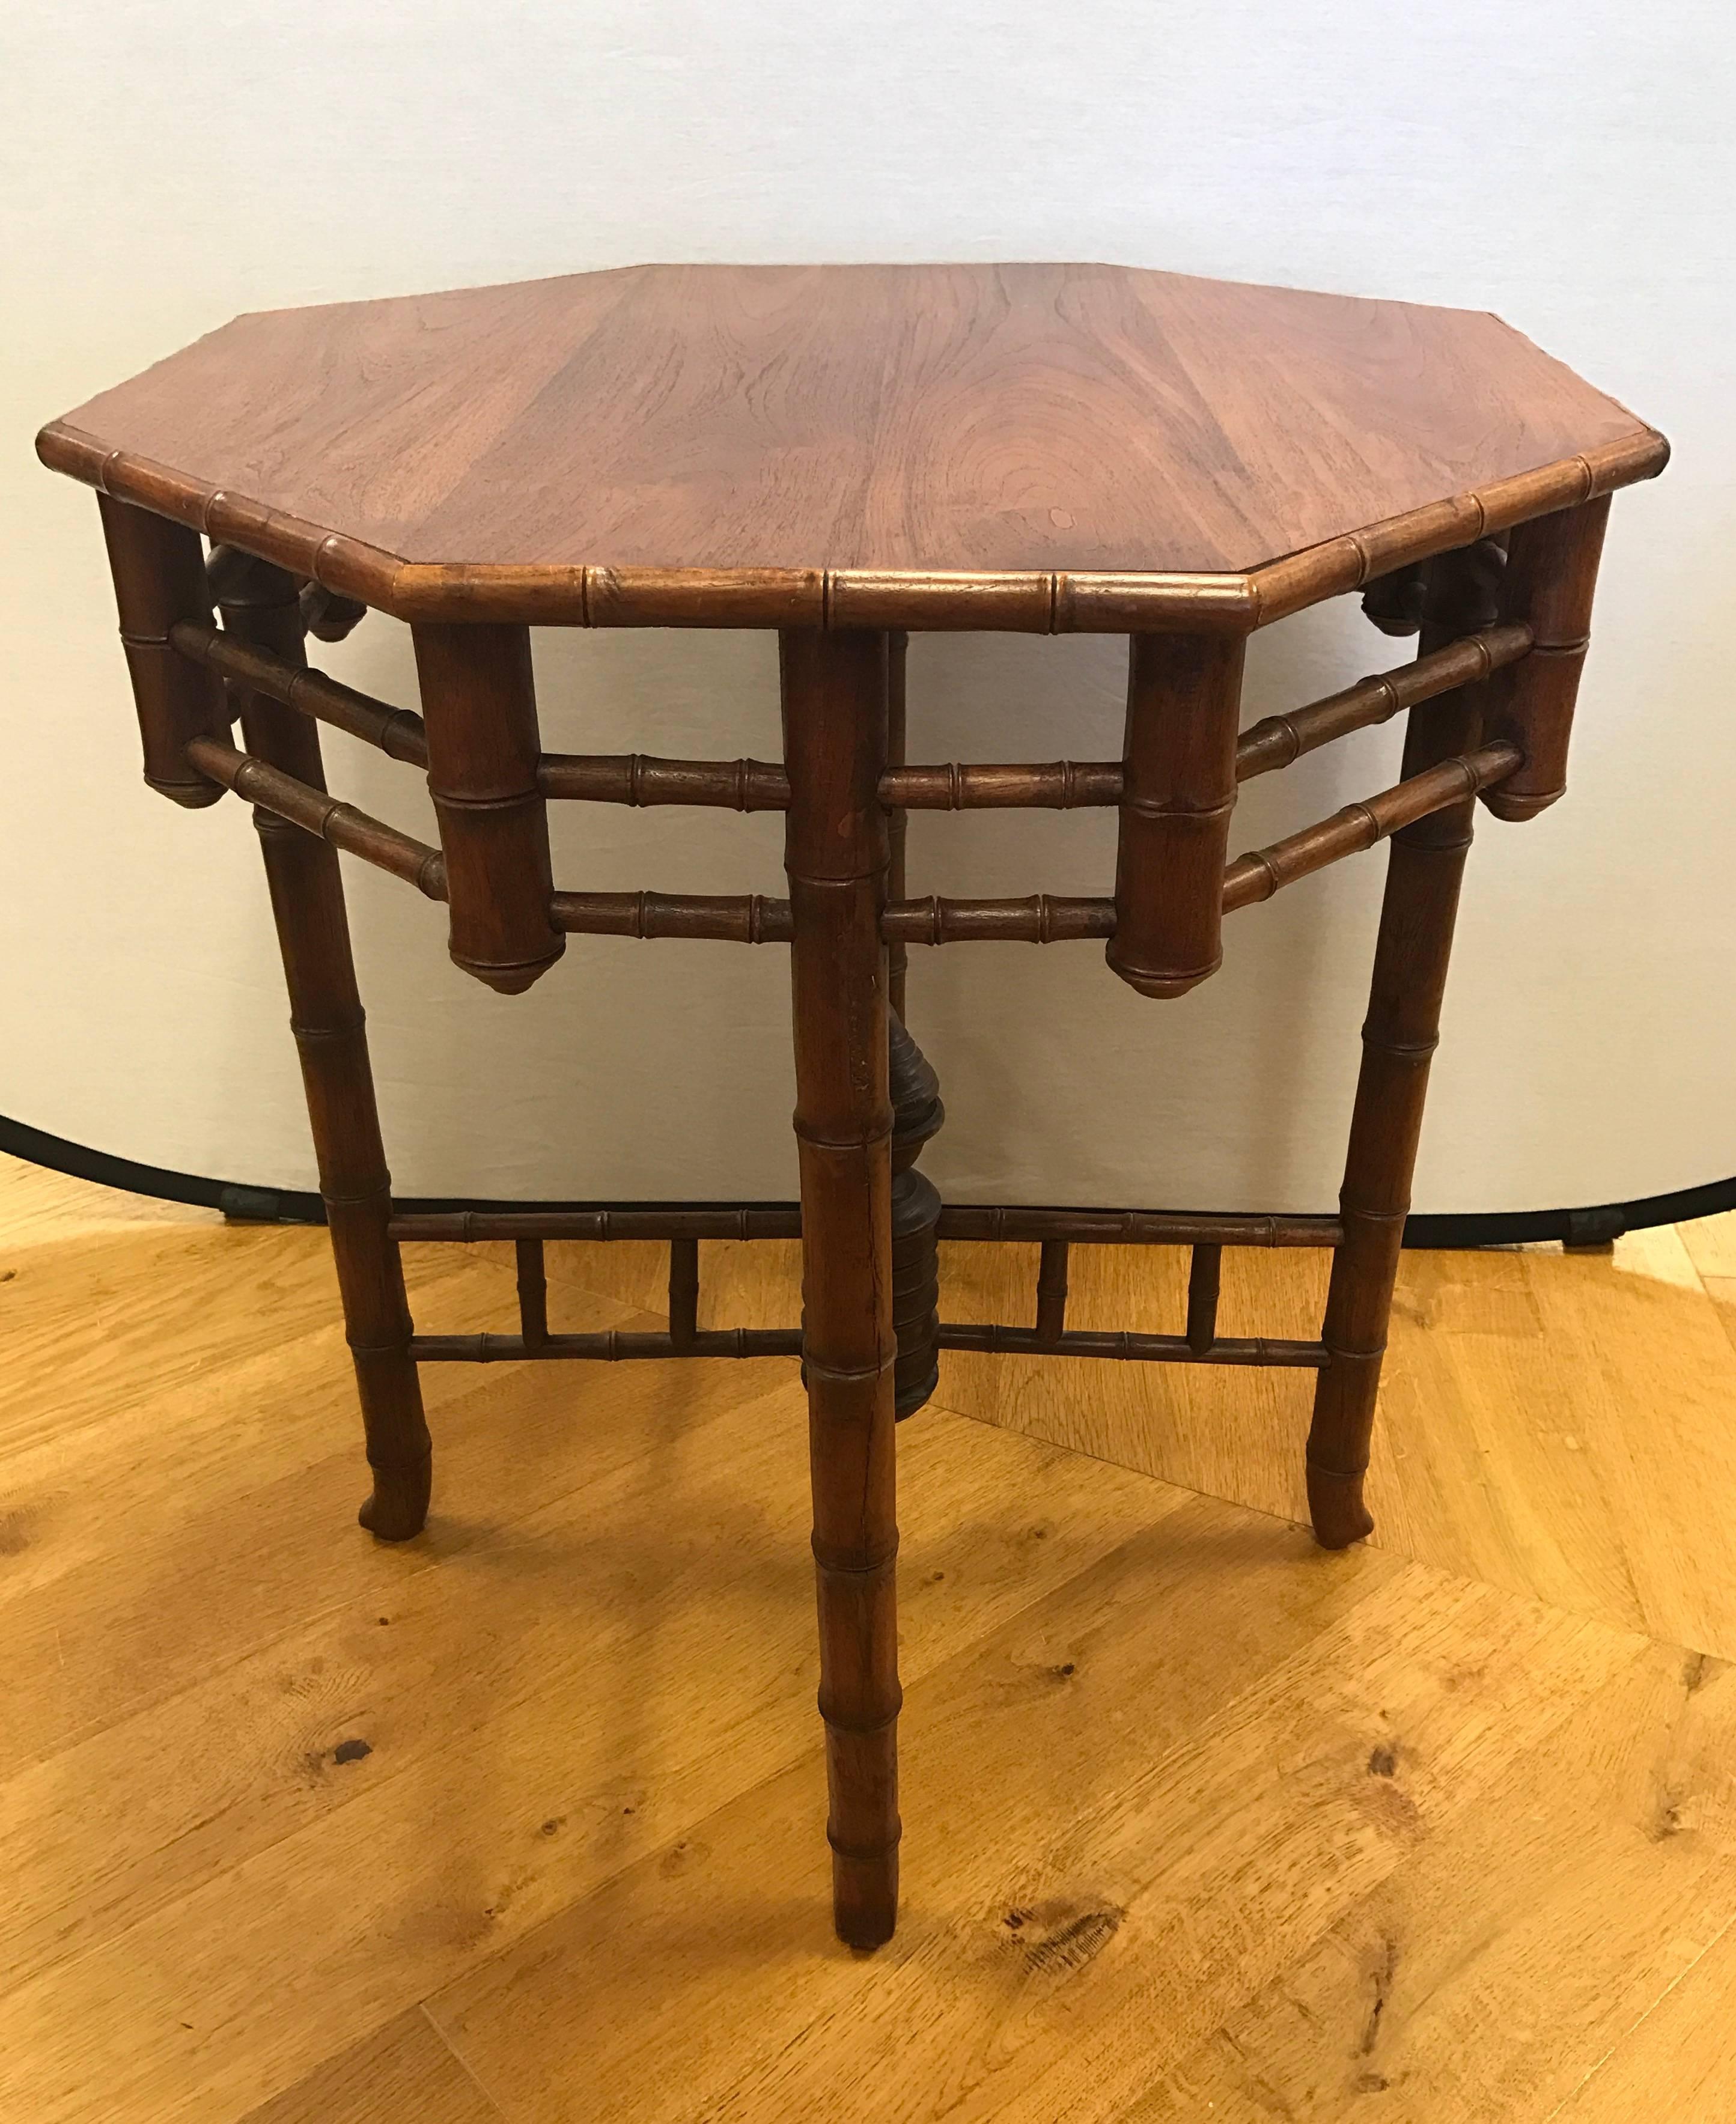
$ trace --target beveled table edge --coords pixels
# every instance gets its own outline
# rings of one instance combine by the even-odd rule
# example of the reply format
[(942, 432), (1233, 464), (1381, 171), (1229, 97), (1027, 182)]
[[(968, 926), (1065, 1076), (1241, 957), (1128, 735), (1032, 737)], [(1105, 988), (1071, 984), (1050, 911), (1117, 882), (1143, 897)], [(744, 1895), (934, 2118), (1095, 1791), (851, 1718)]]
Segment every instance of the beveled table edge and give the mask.
[(171, 519), (407, 622), (495, 622), (595, 627), (843, 628), (1033, 632), (1247, 632), (1390, 571), (1659, 474), (1669, 459), (1669, 443), (1658, 430), (1637, 424), (1634, 435), (1267, 562), (1246, 572), (1007, 571), (661, 567), (416, 562), (186, 476), (56, 421), (39, 432), (35, 449), (44, 464), (111, 496)]

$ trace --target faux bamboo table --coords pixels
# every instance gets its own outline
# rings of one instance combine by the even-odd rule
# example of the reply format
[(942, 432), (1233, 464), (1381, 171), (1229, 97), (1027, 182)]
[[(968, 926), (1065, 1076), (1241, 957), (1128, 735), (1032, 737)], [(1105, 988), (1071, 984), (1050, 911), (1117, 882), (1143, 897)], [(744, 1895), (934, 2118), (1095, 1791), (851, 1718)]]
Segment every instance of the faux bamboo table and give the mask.
[[(430, 1477), (417, 1366), (437, 1360), (801, 1356), (807, 1391), (837, 1931), (864, 1948), (891, 1935), (896, 1905), (894, 1422), (928, 1398), (945, 1347), (1316, 1370), (1307, 1487), (1319, 1539), (1338, 1547), (1369, 1532), (1362, 1479), (1460, 881), (1475, 807), (1525, 820), (1559, 797), (1610, 493), (1663, 468), (1663, 439), (1492, 316), (1088, 266), (650, 268), (245, 317), (42, 430), (43, 461), (97, 489), (151, 787), (191, 808), (234, 792), (255, 807), (374, 1473), (362, 1524), (392, 1541), (421, 1530)], [(1392, 840), (1341, 1202), (1337, 1216), (948, 1210), (915, 1163), (943, 1116), (934, 1077), (901, 1023), (906, 947), (994, 939), (1100, 939), (1111, 970), (1147, 997), (1178, 998), (1219, 967), (1223, 917), (1389, 835)], [(527, 989), (580, 934), (685, 937), (788, 946), (793, 975), (800, 1206), (403, 1216), (391, 1198), (346, 920), (338, 850), (392, 872), (447, 908), (452, 958), (497, 991)], [(539, 743), (529, 630), (536, 625), (777, 629), (785, 742), (781, 763), (548, 754)], [(1118, 761), (907, 764), (903, 646), (916, 630), (1120, 633), (1130, 641), (1125, 746)], [(545, 806), (569, 800), (784, 811), (788, 896), (683, 896), (555, 889)], [(910, 809), (1116, 806), (1120, 838), (1112, 894), (987, 900), (907, 896), (902, 825)], [(1357, 589), (1377, 624), (1422, 637), (1416, 660), (1239, 732), (1243, 650), (1254, 629)], [(1408, 711), (1401, 781), (1273, 845), (1226, 861), (1239, 782)], [(563, 1335), (548, 1326), (542, 1244), (558, 1236), (664, 1238), (671, 1249), (667, 1332)], [(1188, 1317), (1174, 1335), (1082, 1332), (1065, 1327), (1067, 1247), (1083, 1240), (1192, 1246)], [(517, 1335), (416, 1336), (405, 1298), (400, 1240), (515, 1240), (521, 1318)], [(1225, 1245), (1328, 1247), (1334, 1259), (1320, 1339), (1229, 1338), (1216, 1332), (1218, 1262)], [(698, 1326), (699, 1241), (799, 1234), (805, 1266), (802, 1325), (777, 1332)], [(948, 1327), (937, 1315), (936, 1238), (1032, 1239), (1042, 1248), (1034, 1323)], [(318, 733), (323, 721), (426, 773), (441, 843), (429, 848), (327, 793)], [(304, 633), (336, 639), (373, 606), (412, 627), (422, 713), (378, 702), (306, 668)]]

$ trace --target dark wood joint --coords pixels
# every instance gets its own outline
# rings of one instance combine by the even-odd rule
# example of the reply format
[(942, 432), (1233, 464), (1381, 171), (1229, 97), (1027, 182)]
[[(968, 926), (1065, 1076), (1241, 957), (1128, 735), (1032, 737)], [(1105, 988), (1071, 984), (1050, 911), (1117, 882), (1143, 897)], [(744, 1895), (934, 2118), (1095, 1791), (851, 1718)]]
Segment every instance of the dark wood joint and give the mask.
[(1178, 997), (1215, 972), (1221, 961), (1223, 884), (1230, 822), (1236, 796), (1238, 718), (1244, 643), (1240, 637), (1136, 635), (1131, 637), (1115, 894), (1114, 933), (1105, 951), (1111, 968), (1141, 994), (1160, 999)]
[(1534, 642), (1530, 654), (1503, 671), (1489, 689), (1487, 723), (1490, 734), (1515, 742), (1522, 754), (1520, 764), (1499, 786), (1484, 792), (1482, 801), (1496, 817), (1515, 822), (1529, 820), (1565, 794), (1568, 754), (1578, 686), (1586, 656), (1598, 568), (1611, 504), (1607, 495), (1519, 525), (1509, 534), (1508, 564), (1502, 591), (1503, 617), (1530, 627)]
[(412, 630), (427, 741), (430, 788), (439, 820), (450, 918), (449, 947), (453, 961), (500, 994), (522, 994), (557, 961), (565, 949), (565, 933), (556, 925), (545, 800), (539, 784), (541, 756), (528, 627), (511, 625), (419, 623)]
[(147, 785), (184, 808), (205, 808), (221, 798), (223, 788), (188, 761), (186, 747), (195, 737), (228, 738), (230, 717), (222, 684), (214, 674), (179, 656), (169, 638), (176, 624), (191, 620), (209, 624), (213, 604), (198, 533), (142, 508), (99, 493), (98, 503), (139, 729)]

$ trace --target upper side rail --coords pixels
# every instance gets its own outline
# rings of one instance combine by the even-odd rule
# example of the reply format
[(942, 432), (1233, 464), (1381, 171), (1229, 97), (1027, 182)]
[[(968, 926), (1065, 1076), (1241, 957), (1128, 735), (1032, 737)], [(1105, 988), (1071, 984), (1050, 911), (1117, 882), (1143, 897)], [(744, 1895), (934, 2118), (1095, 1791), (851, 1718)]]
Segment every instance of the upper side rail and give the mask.
[[(1235, 776), (1241, 782), (1277, 769), (1349, 732), (1384, 723), (1400, 713), (1487, 677), (1525, 656), (1531, 648), (1531, 631), (1522, 623), (1472, 632), (1431, 654), (1372, 675), (1300, 709), (1266, 717), (1241, 734), (1236, 749)], [(546, 754), (538, 768), (538, 785), (544, 797), (645, 806), (674, 805), (756, 811), (788, 809), (790, 783), (781, 762), (666, 759), (647, 755)], [(197, 623), (184, 621), (171, 626), (168, 637), (180, 654), (412, 764), (427, 766), (427, 739), (422, 718)], [(1122, 762), (916, 764), (892, 768), (880, 779), (880, 798), (890, 809), (1107, 808), (1120, 804), (1124, 789)]]

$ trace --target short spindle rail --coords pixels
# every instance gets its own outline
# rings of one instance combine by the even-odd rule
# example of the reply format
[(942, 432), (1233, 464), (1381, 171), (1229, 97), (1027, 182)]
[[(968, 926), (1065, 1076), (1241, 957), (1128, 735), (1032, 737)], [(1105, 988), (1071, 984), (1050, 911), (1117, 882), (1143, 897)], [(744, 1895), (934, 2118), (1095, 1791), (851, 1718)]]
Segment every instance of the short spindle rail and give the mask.
[[(1508, 740), (1448, 760), (1230, 864), (1222, 871), (1221, 913), (1234, 912), (1470, 793), (1488, 792), (1516, 773), (1525, 755), (1517, 743)], [(1530, 653), (1530, 629), (1515, 625), (1470, 633), (1400, 671), (1380, 674), (1288, 716), (1266, 718), (1240, 740), (1235, 768), (1240, 778), (1273, 770), (1324, 743), (1504, 670)], [(186, 760), (200, 783), (228, 789), (407, 881), (434, 900), (449, 897), (444, 853), (206, 735), (185, 741)], [(539, 796), (637, 804), (727, 804), (740, 811), (788, 808), (785, 771), (763, 762), (658, 761), (636, 755), (543, 755), (532, 778)], [(543, 920), (557, 933), (788, 944), (793, 934), (788, 900), (776, 895), (549, 890)], [(187, 659), (408, 761), (427, 764), (421, 719), (196, 623), (177, 623), (168, 639)], [(898, 946), (999, 941), (1044, 943), (1117, 937), (1117, 900), (1037, 893), (1019, 898), (890, 898), (881, 916), (882, 935)], [(1119, 765), (1059, 762), (1045, 767), (947, 765), (887, 768), (880, 778), (881, 800), (901, 810), (1109, 806), (1122, 800), (1124, 772)]]

